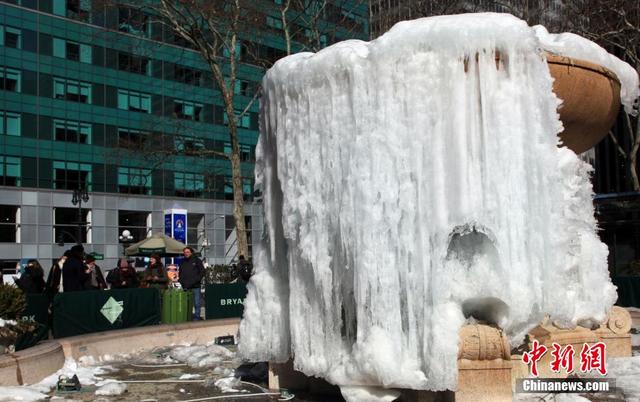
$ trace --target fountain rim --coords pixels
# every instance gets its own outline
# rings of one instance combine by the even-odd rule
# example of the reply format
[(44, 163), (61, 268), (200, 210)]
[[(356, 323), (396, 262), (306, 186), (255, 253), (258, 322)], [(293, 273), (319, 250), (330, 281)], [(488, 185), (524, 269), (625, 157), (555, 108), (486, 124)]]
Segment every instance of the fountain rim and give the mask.
[(545, 51), (546, 63), (555, 65), (579, 68), (601, 74), (614, 81), (621, 87), (621, 82), (615, 73), (608, 69), (598, 64), (580, 59), (556, 54)]

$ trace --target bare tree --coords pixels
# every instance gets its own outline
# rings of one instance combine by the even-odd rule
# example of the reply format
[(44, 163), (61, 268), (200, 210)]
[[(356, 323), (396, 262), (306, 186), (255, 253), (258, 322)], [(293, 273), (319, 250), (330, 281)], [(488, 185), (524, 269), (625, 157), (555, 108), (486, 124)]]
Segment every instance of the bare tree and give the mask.
[[(249, 249), (244, 209), (244, 182), (241, 165), (242, 161), (238, 132), (239, 120), (245, 117), (259, 96), (260, 88), (256, 86), (252, 98), (236, 96), (240, 63), (247, 63), (264, 67), (271, 55), (266, 56), (252, 46), (261, 33), (260, 29), (264, 27), (264, 15), (255, 3), (249, 0), (221, 0), (211, 1), (189, 0), (160, 0), (149, 2), (141, 2), (130, 0), (103, 0), (102, 5), (106, 9), (126, 8), (137, 11), (132, 16), (131, 26), (151, 25), (162, 27), (179, 41), (181, 45), (197, 52), (209, 68), (213, 89), (218, 91), (222, 100), (230, 150), (212, 149), (184, 145), (190, 143), (189, 131), (180, 129), (180, 124), (174, 124), (162, 140), (147, 141), (143, 144), (130, 144), (141, 146), (134, 151), (144, 154), (150, 169), (158, 168), (172, 156), (183, 156), (205, 158), (220, 158), (229, 162), (231, 173), (231, 185), (233, 193), (233, 213), (236, 230), (238, 254), (249, 256)], [(163, 127), (162, 132), (166, 133), (167, 129)]]
[[(247, 64), (264, 69), (268, 68), (279, 58), (303, 50), (317, 50), (335, 41), (339, 37), (349, 36), (354, 30), (360, 28), (364, 33), (363, 18), (351, 12), (363, 4), (363, 0), (282, 0), (279, 5), (256, 2), (251, 0), (220, 0), (212, 1), (190, 0), (159, 0), (147, 2), (128, 0), (102, 0), (105, 7), (123, 7), (137, 11), (129, 13), (133, 21), (120, 21), (126, 28), (136, 30), (143, 25), (162, 26), (186, 47), (198, 53), (207, 66), (212, 78), (212, 87), (220, 93), (225, 114), (224, 123), (227, 129), (229, 149), (181, 146), (175, 144), (189, 142), (189, 130), (173, 124), (160, 130), (171, 138), (146, 143), (134, 151), (144, 153), (151, 168), (158, 168), (170, 157), (183, 157), (216, 158), (228, 161), (230, 165), (233, 194), (233, 214), (235, 222), (239, 254), (248, 255), (249, 249), (245, 224), (244, 208), (243, 179), (241, 166), (242, 152), (238, 135), (239, 122), (246, 116), (261, 94), (259, 85), (244, 92), (242, 96), (236, 96), (241, 66)], [(284, 40), (285, 51), (264, 45), (273, 38)], [(274, 11), (279, 13), (279, 18), (273, 18)]]
[[(630, 64), (640, 73), (640, 0), (609, 0), (605, 2), (600, 0), (582, 0), (568, 3), (566, 19), (574, 23), (569, 28), (574, 32), (594, 41)], [(640, 191), (640, 181), (638, 175), (638, 151), (640, 147), (640, 122), (637, 114), (623, 113), (623, 119), (618, 124), (617, 136), (613, 131), (609, 132), (609, 136), (621, 156), (625, 159), (633, 191)]]

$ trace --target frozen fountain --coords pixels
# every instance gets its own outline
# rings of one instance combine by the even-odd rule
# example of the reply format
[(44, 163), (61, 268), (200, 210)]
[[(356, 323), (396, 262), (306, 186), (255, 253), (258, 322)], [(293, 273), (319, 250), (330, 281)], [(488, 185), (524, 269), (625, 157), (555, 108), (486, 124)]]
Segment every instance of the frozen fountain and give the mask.
[(425, 401), (425, 391), (457, 390), (456, 400), (511, 399), (511, 348), (521, 344), (525, 335), (543, 321), (589, 326), (605, 321), (617, 295), (607, 273), (607, 249), (597, 236), (591, 198), (590, 167), (575, 155), (595, 145), (612, 125), (621, 101), (629, 111), (638, 95), (638, 79), (634, 70), (585, 39), (570, 35), (554, 35), (505, 14), (468, 14), (402, 22), (373, 42), (349, 41), (338, 43), (317, 53), (301, 53), (280, 60), (264, 77), (256, 178), (264, 193), (265, 233), (255, 258), (256, 273), (251, 280), (240, 330), (240, 353), (250, 360), (283, 363), (291, 359), (296, 370), (339, 386), (347, 401), (390, 401), (409, 389)]

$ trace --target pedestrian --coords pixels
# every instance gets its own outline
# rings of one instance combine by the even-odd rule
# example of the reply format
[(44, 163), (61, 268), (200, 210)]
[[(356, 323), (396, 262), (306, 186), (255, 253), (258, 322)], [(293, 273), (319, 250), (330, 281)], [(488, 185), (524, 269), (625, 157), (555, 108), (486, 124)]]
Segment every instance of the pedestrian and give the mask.
[(126, 258), (121, 258), (118, 263), (117, 268), (113, 269), (108, 273), (106, 281), (110, 284), (112, 289), (129, 288), (138, 288), (139, 283), (136, 271), (129, 263)]
[(78, 244), (71, 248), (69, 258), (66, 260), (62, 269), (62, 280), (65, 292), (79, 291), (84, 290), (84, 283), (88, 280), (90, 273), (87, 267), (85, 266), (83, 261), (84, 257), (84, 250), (83, 246)]
[(89, 277), (84, 284), (85, 290), (103, 290), (107, 288), (107, 284), (104, 277), (100, 267), (95, 263), (96, 260), (94, 256), (88, 255), (85, 259), (85, 264), (89, 271)]
[(24, 271), (19, 278), (15, 280), (16, 285), (26, 294), (34, 294), (43, 293), (44, 289), (45, 289), (44, 272), (38, 261), (34, 259), (29, 259)]
[(253, 273), (253, 267), (251, 263), (245, 259), (244, 255), (240, 255), (239, 257), (239, 261), (237, 267), (237, 269), (241, 278), (246, 282), (248, 282)]
[(199, 258), (195, 256), (194, 250), (190, 247), (185, 247), (183, 250), (183, 254), (184, 258), (180, 264), (179, 273), (179, 280), (183, 289), (192, 291), (193, 297), (193, 302), (195, 310), (193, 316), (194, 321), (201, 319), (200, 315), (201, 305), (201, 284), (204, 273), (204, 267), (202, 262)]
[(158, 254), (152, 254), (149, 259), (149, 264), (145, 270), (143, 276), (143, 280), (147, 287), (154, 287), (160, 290), (166, 289), (167, 285), (167, 278), (164, 267)]
[(67, 250), (58, 260), (57, 262), (53, 264), (49, 272), (46, 283), (46, 292), (51, 302), (56, 294), (63, 291), (62, 278), (62, 270), (65, 263), (71, 254), (70, 250)]

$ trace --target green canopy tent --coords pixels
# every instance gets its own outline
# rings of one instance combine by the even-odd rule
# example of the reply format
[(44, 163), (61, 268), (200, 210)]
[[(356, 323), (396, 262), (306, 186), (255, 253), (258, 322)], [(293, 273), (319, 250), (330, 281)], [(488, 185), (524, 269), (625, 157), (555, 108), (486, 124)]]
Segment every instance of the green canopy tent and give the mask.
[(163, 257), (180, 256), (183, 254), (183, 250), (186, 246), (185, 244), (163, 233), (157, 233), (145, 239), (126, 248), (125, 252), (127, 256), (149, 256), (153, 254), (157, 254)]

